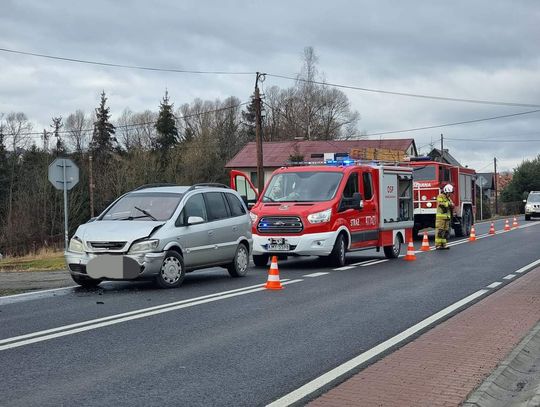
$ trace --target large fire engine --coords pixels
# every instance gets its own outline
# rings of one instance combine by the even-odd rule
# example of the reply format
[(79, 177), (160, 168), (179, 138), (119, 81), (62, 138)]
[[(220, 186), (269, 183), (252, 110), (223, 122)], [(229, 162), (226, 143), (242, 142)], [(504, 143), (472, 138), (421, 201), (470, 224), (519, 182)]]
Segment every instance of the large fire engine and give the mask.
[[(253, 256), (255, 264), (259, 266), (266, 265), (270, 255), (286, 256), (320, 256), (328, 258), (333, 265), (344, 266), (346, 252), (371, 248), (382, 249), (388, 258), (398, 257), (403, 243), (412, 238), (413, 218), (413, 169), (394, 165), (360, 164), (352, 160), (329, 161), (324, 165), (298, 165), (283, 167), (276, 170), (251, 209), (253, 240)], [(231, 186), (239, 192), (248, 203), (255, 200), (257, 194), (253, 186), (243, 173), (234, 170), (231, 174)]]
[(413, 167), (414, 193), (414, 226), (413, 233), (415, 237), (421, 229), (435, 226), (435, 217), (437, 209), (437, 197), (446, 183), (455, 187), (451, 197), (455, 207), (451, 225), (457, 237), (469, 236), (471, 227), (474, 222), (476, 210), (475, 201), (475, 171), (468, 168), (432, 161), (428, 158), (418, 157), (400, 165)]

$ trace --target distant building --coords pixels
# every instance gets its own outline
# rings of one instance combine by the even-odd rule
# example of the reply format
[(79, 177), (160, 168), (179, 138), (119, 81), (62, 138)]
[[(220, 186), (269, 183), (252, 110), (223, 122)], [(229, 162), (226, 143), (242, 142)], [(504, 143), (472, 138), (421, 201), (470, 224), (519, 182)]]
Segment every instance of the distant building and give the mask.
[(434, 148), (428, 155), (433, 161), (441, 162), (456, 166), (463, 167), (448, 151), (446, 148), (441, 155), (441, 150), (439, 149)]
[[(376, 156), (375, 158), (388, 160), (389, 152), (396, 151), (396, 157), (408, 156), (413, 157), (418, 155), (414, 139), (387, 139), (383, 140), (309, 141), (298, 141), (264, 142), (263, 147), (263, 166), (266, 181), (274, 170), (295, 161), (322, 162), (329, 157), (336, 159), (350, 155), (353, 151), (358, 154), (363, 151)], [(257, 165), (256, 146), (255, 142), (250, 142), (233, 158), (224, 166), (231, 170), (238, 170), (247, 174), (253, 183), (257, 186)], [(379, 152), (380, 156), (376, 157)]]

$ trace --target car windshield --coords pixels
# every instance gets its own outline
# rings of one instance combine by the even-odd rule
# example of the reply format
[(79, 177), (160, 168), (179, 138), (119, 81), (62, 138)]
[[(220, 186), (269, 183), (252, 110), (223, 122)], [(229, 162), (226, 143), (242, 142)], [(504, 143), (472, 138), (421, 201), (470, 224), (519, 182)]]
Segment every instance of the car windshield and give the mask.
[(112, 206), (108, 210), (102, 217), (101, 220), (121, 220), (164, 221), (170, 219), (182, 198), (182, 194), (168, 193), (133, 193), (125, 195)]
[(333, 198), (336, 192), (343, 175), (337, 172), (328, 172), (314, 171), (312, 172), (292, 172), (280, 173), (272, 177), (262, 199), (263, 202), (310, 202), (327, 201)]
[(416, 181), (425, 181), (436, 180), (436, 168), (433, 166), (424, 166), (422, 167), (415, 167), (413, 171), (413, 179)]
[(527, 201), (529, 203), (540, 203), (540, 194), (533, 193), (535, 194), (529, 194)]

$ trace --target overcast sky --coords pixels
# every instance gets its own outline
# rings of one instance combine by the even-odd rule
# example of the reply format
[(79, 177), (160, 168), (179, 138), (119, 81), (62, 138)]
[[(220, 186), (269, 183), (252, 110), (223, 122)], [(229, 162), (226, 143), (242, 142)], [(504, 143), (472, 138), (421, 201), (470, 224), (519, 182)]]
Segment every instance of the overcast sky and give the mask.
[[(152, 1), (2, 0), (0, 19), (0, 48), (112, 63), (179, 69), (262, 72), (294, 76), (299, 71), (304, 47), (313, 46), (319, 58), (319, 68), (328, 82), (391, 91), (461, 98), (540, 105), (540, 2), (496, 0), (442, 1), (231, 1)], [(68, 116), (78, 108), (89, 113), (98, 105), (100, 91), (105, 89), (114, 119), (127, 107), (134, 111), (156, 110), (166, 88), (176, 107), (197, 98), (212, 99), (234, 96), (246, 102), (253, 91), (254, 76), (202, 75), (154, 72), (76, 64), (0, 52), (0, 112), (23, 111), (35, 124), (35, 131), (49, 125), (52, 116)], [(515, 117), (472, 124), (383, 136), (383, 138), (413, 137), (419, 147), (433, 142), (438, 146), (441, 132), (447, 139), (444, 144), (458, 160), (483, 172), (492, 170), (493, 157), (497, 157), (501, 169), (512, 169), (524, 159), (534, 159), (540, 152), (540, 112)], [(523, 112), (540, 108), (486, 105), (404, 97), (351, 90), (344, 90), (361, 117), (360, 130), (372, 133), (414, 128)], [(291, 87), (292, 81), (268, 77), (263, 86)], [(487, 139), (482, 142), (451, 140), (456, 139)]]

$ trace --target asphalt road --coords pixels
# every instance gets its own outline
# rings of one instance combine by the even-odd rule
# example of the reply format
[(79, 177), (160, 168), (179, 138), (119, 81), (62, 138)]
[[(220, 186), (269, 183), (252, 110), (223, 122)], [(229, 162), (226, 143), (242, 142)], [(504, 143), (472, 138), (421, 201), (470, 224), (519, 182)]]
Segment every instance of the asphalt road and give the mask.
[[(339, 270), (321, 266), (317, 258), (296, 259), (279, 263), (280, 275), (285, 285), (282, 291), (262, 290), (268, 270), (253, 268), (246, 278), (231, 279), (225, 270), (217, 269), (189, 274), (181, 288), (174, 290), (158, 290), (148, 283), (106, 283), (97, 290), (67, 289), (0, 299), (0, 406), (116, 405), (211, 406), (216, 405), (253, 406), (266, 405), (450, 305), (496, 281), (506, 283), (504, 276), (540, 258), (539, 222), (524, 222), (521, 218), (520, 229), (484, 238), (490, 224), (478, 224), (476, 234), (481, 237), (475, 244), (453, 239), (455, 244), (450, 251), (417, 253), (417, 261), (407, 262), (402, 259), (371, 264), (368, 260), (384, 260), (383, 255), (372, 251), (347, 254), (350, 268)], [(499, 220), (497, 230), (503, 229)]]

